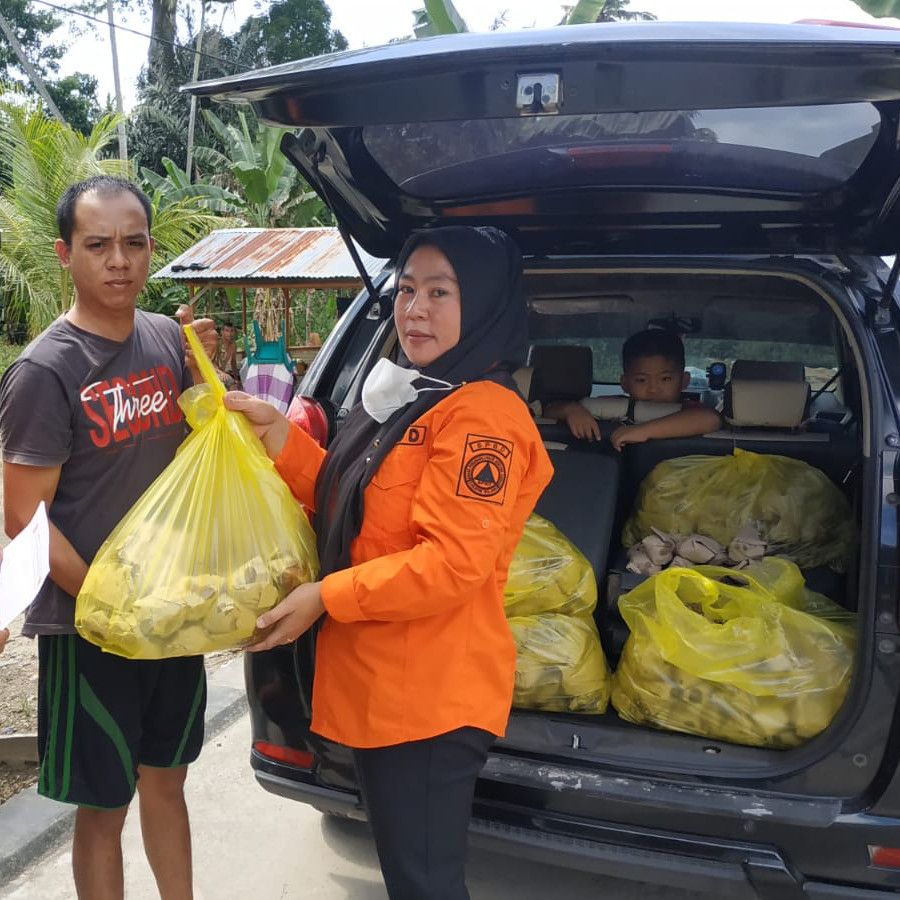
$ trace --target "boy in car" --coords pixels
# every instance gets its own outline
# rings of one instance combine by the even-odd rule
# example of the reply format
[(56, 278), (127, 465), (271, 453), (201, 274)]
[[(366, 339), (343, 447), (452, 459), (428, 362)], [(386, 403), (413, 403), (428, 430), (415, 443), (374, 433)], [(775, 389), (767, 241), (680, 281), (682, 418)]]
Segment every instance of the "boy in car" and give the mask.
[[(609, 438), (616, 451), (628, 444), (640, 443), (650, 439), (694, 436), (719, 430), (722, 418), (713, 408), (682, 396), (691, 378), (685, 367), (684, 347), (679, 335), (672, 331), (660, 329), (649, 329), (634, 334), (625, 341), (622, 350), (623, 373), (620, 382), (623, 390), (632, 400), (659, 403), (680, 403), (682, 409), (640, 424), (623, 424), (614, 431)], [(601, 434), (598, 422), (579, 401), (562, 401), (548, 404), (544, 414), (567, 424), (574, 437), (591, 441), (600, 441)]]

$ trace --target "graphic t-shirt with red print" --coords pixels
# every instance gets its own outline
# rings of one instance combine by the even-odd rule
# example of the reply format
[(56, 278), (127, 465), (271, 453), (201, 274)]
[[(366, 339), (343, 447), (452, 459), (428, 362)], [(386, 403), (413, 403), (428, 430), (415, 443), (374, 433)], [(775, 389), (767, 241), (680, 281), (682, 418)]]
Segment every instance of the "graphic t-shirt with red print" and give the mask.
[[(47, 467), (61, 466), (61, 475), (48, 516), (88, 564), (112, 529), (173, 458), (185, 435), (185, 422), (176, 398), (193, 381), (184, 361), (179, 325), (165, 317), (137, 310), (132, 334), (122, 343), (83, 331), (61, 317), (29, 344), (0, 380), (0, 438), (4, 462)], [(23, 634), (74, 633), (74, 599), (48, 579), (27, 613)]]

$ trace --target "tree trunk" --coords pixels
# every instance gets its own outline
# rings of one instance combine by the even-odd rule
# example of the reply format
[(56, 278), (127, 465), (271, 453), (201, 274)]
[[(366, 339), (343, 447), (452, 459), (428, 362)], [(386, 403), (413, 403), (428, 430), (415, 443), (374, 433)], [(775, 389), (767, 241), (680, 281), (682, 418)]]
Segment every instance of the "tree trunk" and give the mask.
[(163, 81), (172, 81), (175, 67), (174, 45), (176, 29), (177, 0), (152, 0), (151, 40), (148, 55), (148, 74), (150, 82), (157, 84)]

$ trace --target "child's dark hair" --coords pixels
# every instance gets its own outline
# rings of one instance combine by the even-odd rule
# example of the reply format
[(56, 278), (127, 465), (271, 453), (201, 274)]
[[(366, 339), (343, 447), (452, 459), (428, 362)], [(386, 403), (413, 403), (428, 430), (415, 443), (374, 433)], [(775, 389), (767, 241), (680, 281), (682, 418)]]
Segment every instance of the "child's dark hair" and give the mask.
[(622, 346), (622, 359), (623, 371), (627, 373), (631, 369), (638, 359), (654, 356), (661, 357), (671, 364), (681, 372), (685, 367), (685, 355), (683, 343), (679, 335), (673, 331), (662, 329), (649, 329), (637, 333), (629, 337)]
[(101, 195), (111, 195), (127, 192), (131, 193), (139, 200), (146, 214), (148, 233), (152, 222), (152, 204), (147, 195), (136, 185), (124, 178), (108, 175), (95, 175), (68, 187), (61, 196), (56, 207), (56, 217), (60, 237), (66, 245), (71, 245), (72, 235), (74, 230), (76, 205), (81, 196), (87, 193), (95, 192)]

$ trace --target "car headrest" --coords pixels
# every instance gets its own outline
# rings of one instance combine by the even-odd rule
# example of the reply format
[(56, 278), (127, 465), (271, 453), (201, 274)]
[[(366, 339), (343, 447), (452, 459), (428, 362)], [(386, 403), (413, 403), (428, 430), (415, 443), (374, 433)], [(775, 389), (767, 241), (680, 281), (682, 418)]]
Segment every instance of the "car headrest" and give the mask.
[(747, 426), (793, 428), (801, 426), (807, 417), (810, 392), (803, 365), (799, 363), (743, 360), (735, 360), (732, 366), (730, 379), (725, 389), (724, 412), (726, 420), (733, 426)]
[(540, 374), (532, 367), (528, 366), (517, 369), (513, 372), (513, 380), (534, 415), (539, 416), (542, 410), (540, 399), (540, 386), (541, 381)]
[(589, 346), (557, 345), (534, 345), (531, 350), (529, 365), (540, 373), (540, 394), (536, 396), (545, 403), (557, 401), (578, 400), (590, 396), (593, 384), (593, 368), (592, 351)]

